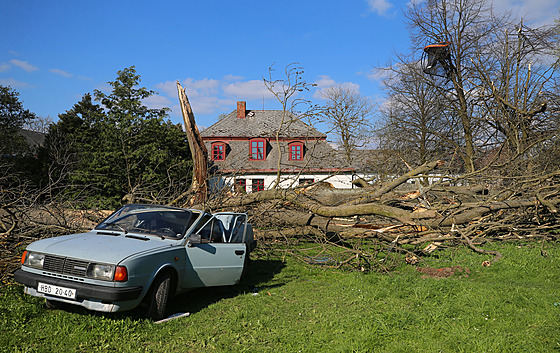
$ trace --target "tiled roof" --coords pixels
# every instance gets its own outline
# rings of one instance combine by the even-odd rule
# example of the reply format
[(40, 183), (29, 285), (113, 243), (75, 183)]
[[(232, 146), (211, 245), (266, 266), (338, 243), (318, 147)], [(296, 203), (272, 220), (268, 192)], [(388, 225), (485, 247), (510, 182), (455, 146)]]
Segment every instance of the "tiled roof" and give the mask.
[[(302, 170), (320, 172), (372, 172), (372, 161), (379, 159), (379, 150), (354, 150), (351, 155), (351, 163), (348, 162), (344, 152), (333, 148), (326, 140), (326, 135), (292, 115), (279, 110), (246, 110), (246, 118), (238, 118), (236, 109), (214, 124), (201, 132), (207, 148), (211, 155), (211, 143), (215, 141), (227, 142), (226, 155), (225, 161), (211, 161), (212, 169), (227, 173), (258, 173), (267, 172), (272, 173), (280, 169), (285, 172)], [(266, 140), (266, 160), (250, 160), (249, 155), (249, 140), (253, 138), (262, 138)], [(289, 143), (293, 140), (303, 141), (305, 145), (303, 161), (289, 161)], [(280, 139), (277, 144), (275, 137), (280, 127)]]
[(327, 136), (289, 113), (278, 110), (246, 110), (246, 118), (238, 118), (235, 110), (227, 115), (211, 126), (201, 132), (202, 137), (275, 137), (276, 132), (280, 129), (280, 137), (303, 138), (319, 138), (323, 139)]
[[(201, 134), (210, 152), (212, 141), (227, 141), (226, 156), (225, 161), (213, 161), (213, 167), (223, 172), (233, 172), (254, 173), (265, 172), (272, 173), (279, 169), (283, 171), (312, 170), (325, 172), (342, 169), (349, 170), (347, 165), (340, 159), (337, 152), (325, 141), (327, 136), (289, 113), (278, 110), (245, 110), (245, 118), (238, 118), (236, 109), (200, 133)], [(249, 140), (253, 138), (262, 138), (266, 140), (266, 160), (250, 160), (249, 155)], [(289, 161), (289, 143), (294, 140), (304, 142), (304, 158), (300, 161)], [(276, 142), (276, 131), (280, 131), (280, 141)]]
[[(297, 161), (289, 160), (289, 149), (287, 141), (279, 141), (279, 146), (273, 138), (266, 145), (266, 160), (251, 160), (249, 157), (249, 141), (230, 140), (228, 143), (226, 158), (224, 161), (212, 161), (214, 167), (224, 172), (242, 171), (246, 173), (268, 172), (272, 173), (278, 170), (278, 167), (284, 171), (312, 170), (318, 172), (332, 172), (336, 170), (343, 169), (347, 171), (351, 170), (341, 157), (337, 150), (334, 150), (325, 140), (309, 140), (305, 143), (304, 158), (302, 161)], [(207, 150), (211, 151), (211, 141), (206, 141)]]

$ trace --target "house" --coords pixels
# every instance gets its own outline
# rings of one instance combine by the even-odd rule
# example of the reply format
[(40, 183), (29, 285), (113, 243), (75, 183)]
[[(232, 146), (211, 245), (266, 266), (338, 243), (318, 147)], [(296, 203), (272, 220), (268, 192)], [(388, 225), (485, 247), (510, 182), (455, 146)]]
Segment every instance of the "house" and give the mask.
[(332, 148), (326, 140), (327, 136), (288, 112), (280, 110), (247, 110), (245, 102), (239, 101), (236, 110), (223, 117), (214, 124), (200, 133), (209, 153), (210, 164), (209, 169), (214, 176), (211, 180), (211, 187), (218, 188), (235, 185), (237, 190), (243, 192), (252, 192), (271, 188), (278, 183), (280, 187), (289, 187), (312, 182), (327, 181), (337, 188), (351, 188), (355, 169), (345, 163), (339, 152)]

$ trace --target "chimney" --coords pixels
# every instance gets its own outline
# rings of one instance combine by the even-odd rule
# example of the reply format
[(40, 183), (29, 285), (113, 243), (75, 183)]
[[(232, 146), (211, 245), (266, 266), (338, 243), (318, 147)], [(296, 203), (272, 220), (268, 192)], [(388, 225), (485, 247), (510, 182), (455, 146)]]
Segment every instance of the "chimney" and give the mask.
[(241, 118), (242, 119), (246, 117), (246, 102), (244, 101), (238, 101), (237, 104), (237, 118)]

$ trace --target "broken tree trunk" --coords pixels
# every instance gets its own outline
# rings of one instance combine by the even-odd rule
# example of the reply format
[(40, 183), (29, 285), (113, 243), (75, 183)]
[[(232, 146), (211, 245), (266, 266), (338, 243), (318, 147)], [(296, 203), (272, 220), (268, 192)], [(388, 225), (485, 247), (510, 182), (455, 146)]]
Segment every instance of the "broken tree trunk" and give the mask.
[[(495, 234), (526, 229), (510, 225), (530, 222), (535, 218), (542, 229), (550, 230), (558, 228), (551, 217), (555, 217), (560, 204), (560, 188), (555, 181), (560, 175), (560, 171), (549, 175), (541, 181), (548, 185), (537, 190), (543, 194), (535, 196), (536, 189), (528, 188), (526, 193), (510, 193), (504, 198), (500, 188), (489, 189), (486, 185), (473, 185), (453, 186), (442, 183), (411, 192), (411, 185), (403, 186), (408, 179), (425, 176), (435, 169), (441, 167), (442, 161), (433, 161), (422, 165), (388, 183), (377, 187), (346, 190), (328, 188), (321, 184), (290, 189), (271, 189), (253, 193), (236, 195), (226, 194), (223, 198), (217, 197), (209, 203), (209, 208), (243, 210), (253, 214), (253, 223), (261, 223), (263, 227), (311, 227), (325, 231), (341, 232), (350, 228), (373, 229), (378, 225), (403, 227), (399, 229), (412, 229), (420, 238), (427, 235), (426, 240), (435, 237), (447, 237), (449, 233), (476, 227), (476, 234)], [(411, 244), (413, 239), (400, 239)], [(347, 222), (343, 226), (339, 222)], [(459, 239), (454, 235), (451, 239)]]
[[(186, 204), (190, 206), (194, 204), (201, 204), (206, 201), (208, 194), (207, 171), (207, 163), (208, 153), (195, 122), (194, 114), (191, 107), (184, 88), (183, 88), (177, 80), (177, 89), (187, 136), (194, 164), (193, 176), (190, 193), (194, 194)], [(179, 197), (172, 202), (172, 204), (177, 203), (181, 197)]]

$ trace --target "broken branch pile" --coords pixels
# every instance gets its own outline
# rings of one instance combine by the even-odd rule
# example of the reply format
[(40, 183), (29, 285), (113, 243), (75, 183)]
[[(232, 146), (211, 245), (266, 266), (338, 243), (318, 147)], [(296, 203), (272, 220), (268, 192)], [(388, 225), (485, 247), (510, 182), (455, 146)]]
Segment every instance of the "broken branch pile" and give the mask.
[[(487, 242), (521, 240), (545, 240), (558, 237), (560, 230), (558, 223), (558, 208), (560, 204), (560, 170), (546, 175), (529, 176), (511, 181), (500, 179), (501, 186), (489, 179), (485, 181), (479, 176), (476, 184), (474, 178), (458, 177), (428, 186), (409, 182), (426, 177), (443, 164), (440, 160), (423, 165), (391, 181), (378, 185), (369, 185), (365, 181), (357, 183), (363, 188), (347, 190), (334, 189), (324, 182), (293, 189), (275, 189), (214, 199), (207, 206), (213, 209), (234, 209), (252, 214), (252, 223), (262, 230), (257, 233), (264, 241), (287, 244), (286, 251), (300, 257), (302, 261), (332, 266), (358, 269), (363, 271), (373, 269), (388, 270), (398, 262), (393, 255), (397, 253), (405, 254), (408, 262), (416, 262), (424, 255), (439, 247), (464, 245), (477, 252), (492, 255), (494, 261), (502, 257), (498, 252), (481, 249), (480, 245)], [(302, 254), (295, 244), (313, 244)]]

